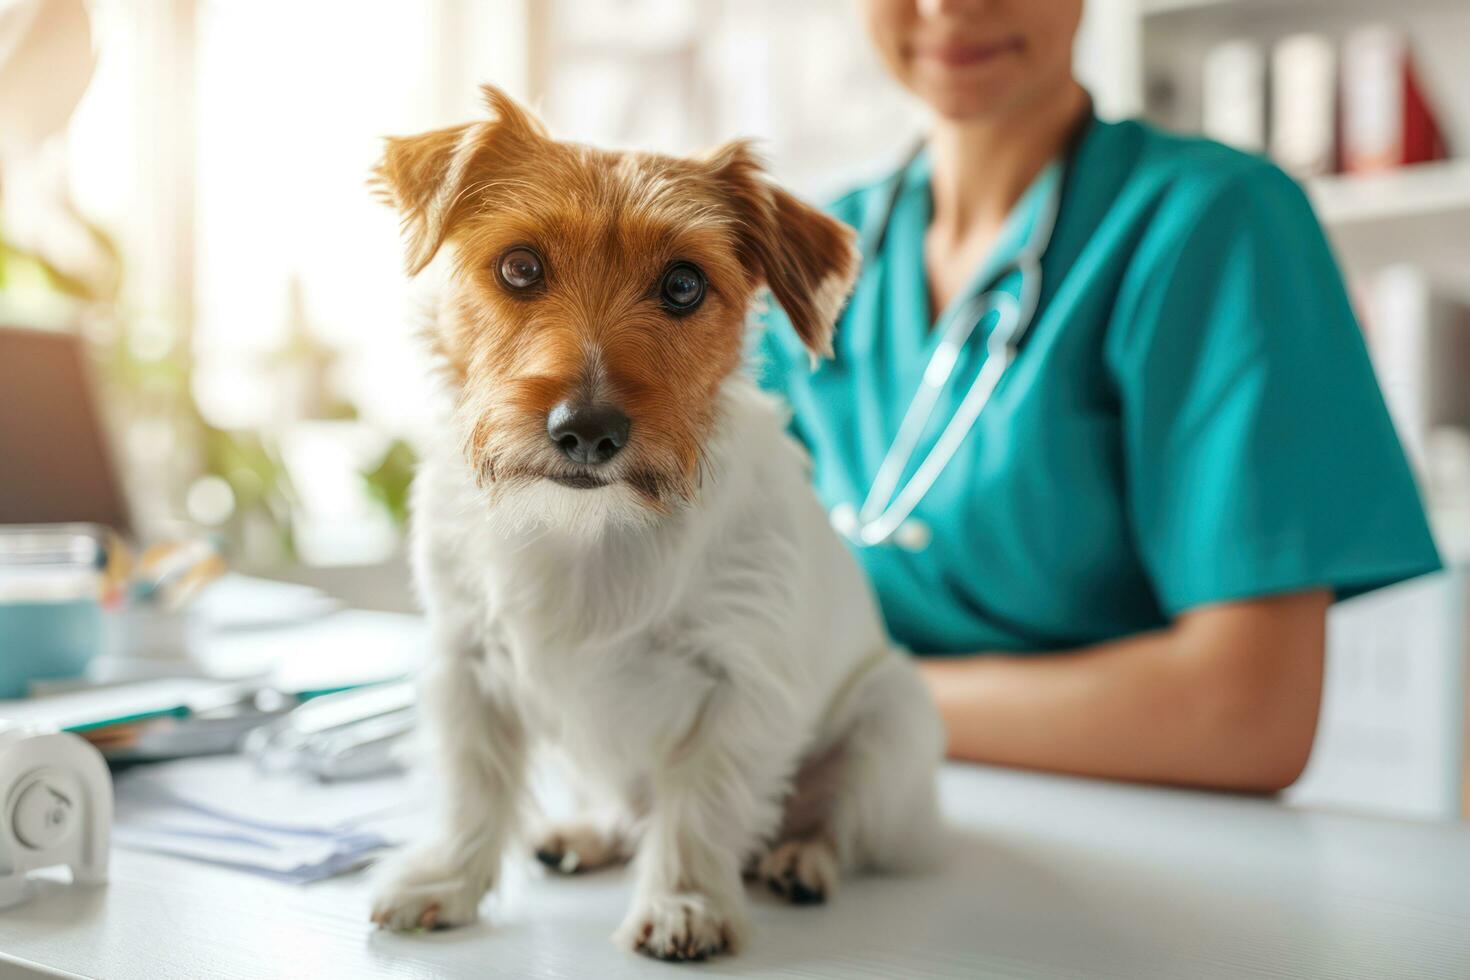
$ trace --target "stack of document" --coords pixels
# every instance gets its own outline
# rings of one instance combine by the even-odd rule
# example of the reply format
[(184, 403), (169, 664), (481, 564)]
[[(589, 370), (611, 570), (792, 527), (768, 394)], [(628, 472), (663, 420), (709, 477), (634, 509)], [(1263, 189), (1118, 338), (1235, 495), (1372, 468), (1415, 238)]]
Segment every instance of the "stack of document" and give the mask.
[(113, 839), (117, 847), (164, 853), (298, 883), (316, 881), (364, 866), (395, 841), (415, 807), (405, 803), (405, 779), (394, 777), (326, 786), (299, 779), (257, 773), (247, 760), (186, 760), (127, 770), (116, 777), (116, 808)]

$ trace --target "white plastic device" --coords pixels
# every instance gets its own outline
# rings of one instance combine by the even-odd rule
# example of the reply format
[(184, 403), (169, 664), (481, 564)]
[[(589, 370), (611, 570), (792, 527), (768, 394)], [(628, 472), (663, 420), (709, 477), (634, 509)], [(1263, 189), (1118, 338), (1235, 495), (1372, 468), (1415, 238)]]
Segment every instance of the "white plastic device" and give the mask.
[(0, 910), (28, 898), (30, 872), (57, 866), (70, 866), (73, 884), (100, 884), (106, 882), (113, 806), (111, 777), (100, 753), (83, 739), (70, 733), (13, 725), (0, 720)]

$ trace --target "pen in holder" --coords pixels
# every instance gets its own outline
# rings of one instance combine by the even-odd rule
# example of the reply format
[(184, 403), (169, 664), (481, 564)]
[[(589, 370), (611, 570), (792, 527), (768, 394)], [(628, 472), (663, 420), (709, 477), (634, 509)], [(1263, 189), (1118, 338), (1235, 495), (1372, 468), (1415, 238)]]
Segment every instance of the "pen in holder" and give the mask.
[(190, 633), (187, 606), (198, 593), (224, 571), (224, 562), (218, 552), (206, 541), (196, 540), (180, 544), (156, 546), (145, 551), (125, 586), (125, 596), (121, 614), (121, 651), (129, 658), (170, 661), (187, 660), (190, 654)]

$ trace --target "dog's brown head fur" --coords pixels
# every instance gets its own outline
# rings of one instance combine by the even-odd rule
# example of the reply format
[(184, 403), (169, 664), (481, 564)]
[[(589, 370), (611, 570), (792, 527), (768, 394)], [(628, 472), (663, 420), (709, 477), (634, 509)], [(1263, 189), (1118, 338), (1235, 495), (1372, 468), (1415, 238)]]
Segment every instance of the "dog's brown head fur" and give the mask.
[(572, 489), (624, 485), (656, 511), (693, 493), (721, 382), (739, 367), (746, 316), (756, 289), (767, 284), (813, 356), (830, 353), (833, 322), (856, 274), (858, 261), (850, 230), (770, 184), (746, 143), (733, 142), (698, 160), (606, 151), (552, 140), (535, 119), (497, 88), (483, 88), (490, 120), (389, 140), (375, 180), (403, 216), (409, 273), (417, 273), (448, 245), (448, 289), (430, 338), (457, 388), (466, 456), (491, 490), (549, 480)]

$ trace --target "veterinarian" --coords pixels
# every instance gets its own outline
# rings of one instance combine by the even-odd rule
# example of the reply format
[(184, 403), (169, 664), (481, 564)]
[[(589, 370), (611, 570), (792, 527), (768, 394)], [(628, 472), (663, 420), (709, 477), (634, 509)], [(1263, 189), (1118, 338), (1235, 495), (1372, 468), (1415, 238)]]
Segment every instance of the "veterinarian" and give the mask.
[(1323, 673), (1325, 612), (1333, 601), (1439, 568), (1413, 478), (1388, 416), (1336, 264), (1302, 190), (1270, 163), (1210, 142), (1165, 134), (1139, 122), (1102, 123), (1073, 74), (1071, 54), (1083, 0), (863, 0), (866, 27), (886, 69), (933, 112), (925, 143), (898, 172), (837, 200), (830, 211), (857, 229), (866, 266), (837, 330), (835, 358), (815, 368), (777, 311), (762, 337), (758, 371), (793, 406), (793, 429), (813, 454), (816, 487), (870, 575), (892, 636), (916, 654), (946, 723), (953, 757), (1114, 778), (1258, 791), (1287, 787), (1303, 770), (1315, 731)]

